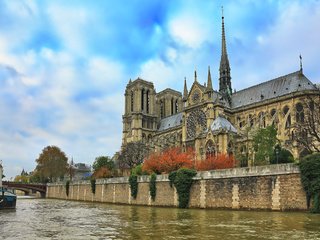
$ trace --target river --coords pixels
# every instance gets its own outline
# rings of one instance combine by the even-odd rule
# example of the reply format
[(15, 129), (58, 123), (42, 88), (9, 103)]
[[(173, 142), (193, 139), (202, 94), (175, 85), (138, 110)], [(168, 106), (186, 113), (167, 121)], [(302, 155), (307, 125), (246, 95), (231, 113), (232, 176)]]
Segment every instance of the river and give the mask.
[(190, 209), (160, 208), (92, 203), (47, 199), (18, 199), (16, 210), (0, 210), (0, 239), (24, 239), (28, 240), (43, 239), (150, 239), (252, 239), (320, 239), (320, 215), (306, 213), (282, 212), (229, 211)]

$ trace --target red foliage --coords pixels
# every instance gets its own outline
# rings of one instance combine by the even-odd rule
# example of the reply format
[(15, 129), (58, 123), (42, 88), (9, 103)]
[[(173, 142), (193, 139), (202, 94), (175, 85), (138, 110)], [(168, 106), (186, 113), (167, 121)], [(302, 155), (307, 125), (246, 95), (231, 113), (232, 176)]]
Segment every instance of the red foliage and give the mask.
[(92, 177), (96, 179), (101, 178), (108, 178), (113, 176), (112, 170), (111, 172), (107, 167), (102, 167), (100, 168), (93, 173)]
[(205, 171), (219, 169), (224, 169), (231, 168), (235, 167), (237, 162), (233, 155), (230, 156), (226, 154), (218, 154), (218, 155), (207, 157), (207, 159), (201, 161), (197, 161), (195, 165), (196, 170), (201, 171)]
[(143, 170), (149, 172), (154, 172), (158, 174), (165, 173), (169, 173), (173, 171), (175, 171), (181, 168), (193, 168), (194, 153), (190, 148), (188, 151), (184, 152), (181, 151), (180, 148), (172, 148), (160, 153), (153, 153), (144, 161), (143, 166)]

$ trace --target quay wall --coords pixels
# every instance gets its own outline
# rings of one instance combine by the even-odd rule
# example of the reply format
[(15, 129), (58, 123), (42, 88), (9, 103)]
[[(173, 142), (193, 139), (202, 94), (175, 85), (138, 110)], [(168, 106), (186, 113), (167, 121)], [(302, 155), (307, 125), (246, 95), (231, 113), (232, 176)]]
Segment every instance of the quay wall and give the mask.
[[(293, 164), (283, 164), (279, 165), (275, 165), (244, 168), (238, 168), (222, 170), (201, 172), (198, 173), (191, 188), (190, 196), (189, 207), (194, 208), (235, 209), (271, 210), (280, 211), (307, 210), (307, 206), (306, 195), (301, 184), (299, 168)], [(165, 206), (174, 207), (178, 206), (178, 196), (174, 187), (170, 187), (168, 175), (158, 175), (156, 182), (156, 197), (154, 201), (151, 198), (149, 192), (149, 176), (142, 176), (138, 178), (138, 194), (136, 199), (132, 198), (127, 177), (120, 178), (100, 179), (96, 179), (96, 191), (94, 195), (91, 190), (90, 181), (71, 182), (69, 188), (69, 196), (66, 195), (66, 183), (52, 183), (47, 185), (47, 190), (46, 197), (50, 198), (83, 201), (153, 206)]]

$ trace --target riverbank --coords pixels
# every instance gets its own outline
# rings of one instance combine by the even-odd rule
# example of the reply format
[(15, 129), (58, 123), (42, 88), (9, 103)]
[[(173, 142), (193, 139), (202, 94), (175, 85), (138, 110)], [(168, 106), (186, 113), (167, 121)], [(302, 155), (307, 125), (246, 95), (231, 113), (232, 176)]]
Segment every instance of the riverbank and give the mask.
[[(195, 178), (191, 188), (189, 206), (191, 208), (235, 209), (258, 210), (291, 211), (303, 211), (307, 210), (307, 206), (306, 195), (301, 184), (299, 168), (293, 164), (282, 164), (247, 168), (238, 168), (215, 171), (199, 172)], [(178, 197), (174, 188), (170, 187), (168, 175), (158, 175), (156, 182), (156, 196), (154, 202), (151, 198), (149, 191), (149, 176), (142, 176), (138, 178), (138, 194), (136, 199), (132, 198), (127, 177), (120, 178), (100, 179), (96, 180), (95, 194), (92, 193), (92, 189), (90, 181), (70, 182), (68, 196), (66, 189), (66, 184), (62, 183), (48, 184), (46, 198), (52, 198), (82, 201), (114, 203), (136, 205), (161, 206), (167, 206), (174, 207), (178, 206)]]

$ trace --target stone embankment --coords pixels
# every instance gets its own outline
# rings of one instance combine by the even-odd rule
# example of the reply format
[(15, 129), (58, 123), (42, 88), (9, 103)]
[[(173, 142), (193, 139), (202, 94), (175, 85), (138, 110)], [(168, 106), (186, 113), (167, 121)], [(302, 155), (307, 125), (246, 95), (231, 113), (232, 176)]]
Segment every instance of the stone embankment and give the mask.
[[(189, 205), (192, 208), (239, 209), (250, 209), (288, 211), (297, 210), (302, 211), (307, 209), (306, 195), (301, 184), (299, 168), (293, 164), (281, 164), (275, 165), (245, 168), (238, 168), (214, 171), (199, 172), (195, 178), (191, 190)], [(104, 202), (109, 203), (138, 205), (159, 206), (178, 206), (178, 196), (175, 189), (170, 187), (168, 175), (158, 175), (156, 183), (156, 197), (153, 202), (149, 193), (149, 176), (142, 176), (138, 178), (138, 194), (136, 199), (131, 198), (130, 188), (127, 177), (96, 180), (95, 194), (92, 193), (90, 181), (83, 181), (70, 183), (68, 197), (66, 194), (66, 183), (47, 184), (47, 198), (52, 198), (85, 201)]]

